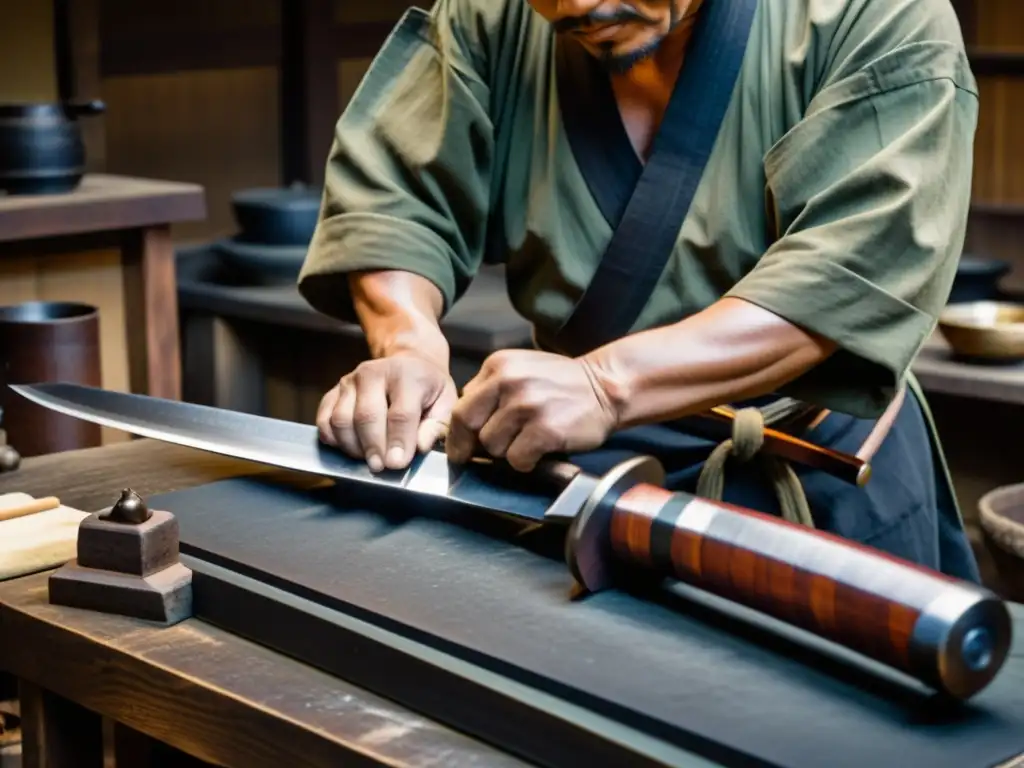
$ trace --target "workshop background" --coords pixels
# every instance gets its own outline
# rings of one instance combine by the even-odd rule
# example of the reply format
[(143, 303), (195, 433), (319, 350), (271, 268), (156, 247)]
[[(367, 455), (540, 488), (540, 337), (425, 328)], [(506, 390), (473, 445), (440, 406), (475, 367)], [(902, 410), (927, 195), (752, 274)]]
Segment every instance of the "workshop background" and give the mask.
[[(300, 299), (294, 285), (304, 243), (240, 247), (239, 203), (253, 190), (276, 190), (280, 201), (302, 208), (318, 197), (333, 127), (378, 48), (409, 4), (400, 0), (178, 0), (167, 4), (131, 0), (4, 0), (0, 20), (0, 103), (100, 100), (103, 104), (79, 118), (88, 170), (82, 188), (68, 195), (0, 196), (0, 307), (33, 300), (82, 303), (99, 309), (99, 355), (94, 384), (111, 390), (143, 392), (308, 423), (323, 392), (368, 354), (359, 328), (320, 317)], [(961, 0), (955, 1), (981, 94), (972, 208), (956, 299), (997, 300), (1024, 308), (1024, 33), (1020, 0)], [(997, 363), (962, 359), (939, 330), (913, 366), (933, 409), (986, 583), (1005, 597), (1024, 601), (1024, 556), (983, 526), (978, 506), (985, 494), (1023, 482), (1024, 348)], [(487, 355), (500, 348), (530, 346), (530, 328), (511, 310), (499, 267), (487, 267), (445, 324), (458, 383), (466, 382)], [(29, 455), (129, 440), (126, 434), (107, 429), (45, 436), (25, 435), (19, 449)], [(1011, 515), (1024, 527), (1024, 502)], [(13, 445), (20, 437), (6, 424)]]
[[(7, 0), (0, 29), (0, 102), (101, 99), (106, 110), (80, 119), (90, 173), (196, 185), (206, 201), (202, 213), (167, 222), (177, 259), (180, 374), (149, 368), (155, 386), (191, 400), (294, 420), (311, 420), (321, 393), (348, 367), (366, 355), (359, 330), (318, 317), (299, 298), (290, 280), (302, 250), (284, 249), (282, 266), (254, 267), (248, 284), (221, 285), (209, 268), (222, 244), (240, 231), (231, 198), (244, 190), (302, 185), (316, 193), (335, 122), (379, 46), (409, 3), (398, 0), (186, 0), (158, 4), (119, 0)], [(981, 94), (973, 200), (962, 278), (964, 289), (1014, 297), (1024, 289), (1024, 30), (1016, 0), (955, 1)], [(1018, 456), (1024, 401), (1024, 365), (984, 365), (955, 360), (938, 332), (914, 368), (931, 399), (974, 539), (983, 546), (977, 519), (978, 501), (988, 490), (1023, 479)], [(131, 352), (145, 346), (131, 337), (138, 332), (116, 248), (99, 247), (55, 257), (30, 253), (48, 233), (32, 231), (31, 246), (19, 243), (18, 220), (36, 213), (0, 200), (0, 248), (0, 305), (38, 298), (89, 302), (100, 308), (102, 386), (127, 391), (132, 380)], [(529, 345), (529, 329), (511, 310), (497, 268), (488, 268), (446, 326), (454, 347), (457, 378), (464, 381), (487, 354), (497, 348)], [(326, 335), (340, 357), (329, 361), (318, 353)], [(994, 583), (999, 578), (986, 552), (986, 577)], [(60, 213), (52, 213), (53, 238), (60, 236)], [(104, 430), (104, 441), (125, 440), (123, 433)]]

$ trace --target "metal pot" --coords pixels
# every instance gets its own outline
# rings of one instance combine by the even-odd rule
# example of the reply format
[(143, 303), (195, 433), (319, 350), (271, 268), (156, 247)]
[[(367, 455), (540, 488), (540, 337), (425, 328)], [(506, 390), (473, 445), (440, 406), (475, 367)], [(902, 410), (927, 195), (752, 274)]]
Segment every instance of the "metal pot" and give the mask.
[(10, 194), (50, 194), (72, 191), (80, 182), (85, 170), (85, 149), (77, 117), (100, 114), (106, 110), (103, 101), (95, 100), (83, 103), (52, 103), (0, 104), (0, 189)]
[(949, 299), (949, 303), (958, 303), (995, 300), (1000, 299), (999, 281), (1010, 272), (1011, 266), (1008, 262), (996, 259), (990, 259), (964, 254), (960, 260)]
[(261, 188), (238, 191), (232, 195), (232, 204), (235, 217), (241, 231), (237, 240), (245, 243), (272, 246), (306, 246), (310, 242), (318, 220), (321, 202), (322, 190), (298, 184), (288, 188)]

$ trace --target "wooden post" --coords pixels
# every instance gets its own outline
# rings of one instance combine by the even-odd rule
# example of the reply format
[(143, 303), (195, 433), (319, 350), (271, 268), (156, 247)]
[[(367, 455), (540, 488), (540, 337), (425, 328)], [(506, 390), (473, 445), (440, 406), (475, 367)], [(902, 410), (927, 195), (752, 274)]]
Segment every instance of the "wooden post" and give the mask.
[(129, 231), (124, 239), (122, 250), (122, 265), (124, 273), (125, 313), (128, 336), (130, 387), (132, 392), (177, 400), (181, 395), (181, 375), (175, 258), (169, 225)]
[[(101, 98), (99, 11), (99, 0), (54, 0), (54, 41), (56, 70), (59, 96), (62, 101), (78, 101)], [(81, 121), (82, 134), (86, 149), (86, 170), (91, 173), (102, 172), (105, 167), (106, 154), (104, 121), (101, 115)]]
[(102, 721), (99, 715), (23, 680), (20, 687), (23, 768), (103, 768), (103, 744)]
[(281, 121), (282, 181), (284, 185), (300, 182), (313, 186), (323, 185), (324, 167), (338, 116), (338, 91), (334, 12), (332, 0), (281, 0)]

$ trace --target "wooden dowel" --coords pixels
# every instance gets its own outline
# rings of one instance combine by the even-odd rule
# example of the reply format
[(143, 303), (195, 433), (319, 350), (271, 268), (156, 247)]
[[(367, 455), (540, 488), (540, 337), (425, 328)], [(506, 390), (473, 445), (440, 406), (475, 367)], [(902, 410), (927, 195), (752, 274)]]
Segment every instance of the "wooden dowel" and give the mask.
[(34, 500), (17, 507), (13, 507), (4, 509), (0, 509), (0, 522), (18, 518), (57, 508), (61, 504), (57, 497), (51, 496)]
[[(862, 458), (826, 448), (774, 429), (766, 427), (764, 431), (764, 439), (762, 450), (769, 454), (810, 468), (819, 470), (855, 485), (863, 486), (870, 477), (870, 464)], [(725, 408), (715, 408), (692, 418), (710, 426), (715, 423), (724, 424), (731, 424), (734, 419), (732, 412)], [(723, 439), (728, 437), (727, 430), (721, 430)]]
[(879, 419), (870, 434), (857, 452), (856, 456), (865, 462), (870, 462), (887, 435), (896, 419), (905, 399), (906, 387), (900, 389), (896, 396)]

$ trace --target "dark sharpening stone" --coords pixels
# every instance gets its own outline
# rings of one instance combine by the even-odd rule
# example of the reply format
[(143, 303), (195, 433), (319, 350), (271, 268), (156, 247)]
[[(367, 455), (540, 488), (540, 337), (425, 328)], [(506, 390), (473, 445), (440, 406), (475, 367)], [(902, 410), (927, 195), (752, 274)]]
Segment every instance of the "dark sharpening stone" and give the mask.
[[(520, 525), (475, 511), (446, 509), (444, 502), (411, 497), (407, 494), (337, 487), (303, 490), (253, 479), (238, 479), (153, 497), (149, 507), (172, 511), (180, 521), (182, 553), (214, 562), (235, 564), (248, 574), (327, 606), (395, 630), (664, 740), (732, 765), (769, 765), (789, 768), (919, 766), (958, 768), (993, 766), (1024, 752), (1024, 614), (1014, 607), (1016, 639), (1005, 667), (992, 685), (964, 707), (944, 704), (913, 683), (821, 641), (689, 589), (644, 586), (571, 600), (572, 579), (562, 559), (557, 535), (523, 533)], [(254, 615), (246, 633), (259, 641), (261, 619)]]

